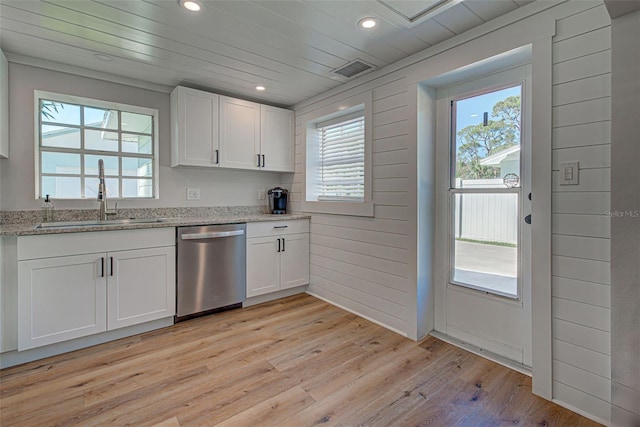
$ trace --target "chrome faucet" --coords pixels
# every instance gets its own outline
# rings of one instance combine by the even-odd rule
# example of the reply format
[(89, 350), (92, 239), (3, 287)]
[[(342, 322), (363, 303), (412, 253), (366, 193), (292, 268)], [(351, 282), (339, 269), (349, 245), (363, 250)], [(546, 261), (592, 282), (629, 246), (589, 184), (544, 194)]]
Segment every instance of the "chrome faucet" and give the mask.
[(117, 216), (117, 202), (113, 211), (108, 211), (107, 200), (107, 192), (104, 175), (104, 163), (102, 159), (98, 159), (99, 176), (99, 180), (97, 200), (100, 204), (99, 209), (99, 220), (103, 221), (108, 219), (109, 215)]

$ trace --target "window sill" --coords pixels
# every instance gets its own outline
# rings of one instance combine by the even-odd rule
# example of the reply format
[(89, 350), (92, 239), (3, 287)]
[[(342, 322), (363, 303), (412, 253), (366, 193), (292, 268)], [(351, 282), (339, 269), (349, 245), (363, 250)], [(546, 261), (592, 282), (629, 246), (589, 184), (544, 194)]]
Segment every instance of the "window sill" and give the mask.
[(303, 201), (301, 204), (301, 210), (306, 213), (315, 213), (341, 215), (369, 217), (374, 217), (374, 202), (368, 202), (359, 203), (351, 202), (328, 201)]

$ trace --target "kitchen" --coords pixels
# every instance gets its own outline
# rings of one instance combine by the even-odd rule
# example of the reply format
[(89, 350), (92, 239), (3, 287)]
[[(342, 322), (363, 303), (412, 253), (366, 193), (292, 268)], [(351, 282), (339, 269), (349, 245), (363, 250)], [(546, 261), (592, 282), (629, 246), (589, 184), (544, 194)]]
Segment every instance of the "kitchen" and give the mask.
[[(610, 278), (601, 272), (615, 262), (613, 240), (610, 252), (599, 249), (614, 236), (615, 222), (594, 213), (619, 209), (607, 175), (630, 170), (610, 167), (616, 154), (605, 155), (623, 127), (612, 127), (608, 101), (615, 107), (616, 80), (607, 61), (617, 40), (610, 34), (614, 22), (626, 23), (638, 13), (611, 21), (609, 4), (594, 2), (512, 4), (504, 16), (468, 19), (480, 26), (469, 30), (459, 23), (458, 35), (408, 56), (375, 64), (380, 68), (348, 81), (323, 79), (312, 89), (300, 79), (287, 79), (290, 67), (277, 79), (269, 68), (262, 76), (276, 81), (247, 83), (247, 75), (258, 67), (246, 63), (246, 52), (240, 49), (231, 61), (244, 61), (247, 70), (235, 77), (211, 60), (198, 72), (178, 67), (184, 74), (177, 73), (175, 55), (168, 59), (165, 75), (150, 66), (142, 51), (125, 54), (110, 46), (111, 61), (94, 57), (98, 45), (112, 46), (112, 40), (70, 49), (46, 39), (54, 33), (33, 25), (31, 35), (24, 31), (30, 8), (51, 8), (53, 22), (73, 21), (79, 14), (67, 3), (15, 5), (3, 1), (2, 48), (9, 60), (9, 156), (0, 161), (0, 209), (7, 219), (17, 211), (38, 211), (43, 200), (33, 197), (38, 174), (34, 169), (34, 90), (157, 110), (159, 199), (120, 199), (118, 209), (124, 217), (183, 217), (166, 213), (141, 215), (135, 209), (197, 208), (220, 216), (233, 207), (266, 207), (266, 190), (279, 186), (289, 189), (289, 211), (310, 219), (310, 284), (303, 291), (413, 340), (421, 340), (433, 329), (453, 341), (455, 327), (439, 317), (441, 291), (453, 296), (453, 285), (441, 289), (445, 251), (434, 250), (443, 217), (436, 207), (446, 205), (432, 175), (438, 149), (430, 138), (429, 121), (420, 122), (417, 111), (436, 116), (437, 100), (430, 88), (455, 83), (454, 72), (529, 44), (531, 51), (508, 55), (501, 65), (527, 56), (534, 63), (533, 79), (547, 79), (548, 94), (540, 90), (533, 98), (533, 119), (536, 124), (564, 119), (566, 126), (535, 126), (533, 140), (553, 140), (553, 164), (547, 164), (549, 174), (533, 174), (533, 193), (541, 196), (530, 206), (542, 232), (533, 236), (533, 251), (546, 237), (549, 250), (532, 254), (533, 264), (554, 283), (532, 289), (532, 341), (538, 344), (533, 355), (533, 392), (607, 425), (616, 416), (634, 408), (623, 403), (611, 404), (617, 384), (633, 380), (633, 375), (625, 375), (624, 344), (609, 323), (615, 288), (608, 303)], [(170, 93), (179, 85), (218, 95), (295, 111), (295, 173), (183, 166), (172, 167), (172, 111)], [(339, 108), (355, 109), (364, 104), (365, 126), (373, 126), (373, 143), (364, 155), (369, 157), (363, 202), (329, 206), (309, 198), (304, 171), (310, 167), (305, 145), (306, 123), (326, 123)], [(241, 22), (254, 22), (249, 29), (270, 27), (256, 22), (259, 18), (270, 19), (302, 41), (303, 26), (293, 23), (304, 11), (275, 1), (270, 12), (260, 17), (255, 4), (205, 2), (202, 15), (219, 23), (230, 34), (238, 34)], [(132, 23), (177, 22), (204, 32), (207, 25), (170, 2), (143, 4), (147, 17), (130, 17)], [(554, 192), (544, 190), (558, 170), (557, 161), (580, 160), (580, 187), (554, 187)], [(377, 38), (358, 34), (357, 21), (349, 28), (331, 8), (316, 3), (308, 16), (336, 21), (336, 37)], [(66, 210), (98, 211), (96, 200), (57, 200), (53, 197), (57, 215)], [(114, 6), (94, 5), (111, 19), (125, 17), (126, 2)], [(456, 4), (440, 20), (471, 13), (483, 14), (471, 5)], [(336, 39), (317, 28), (313, 34), (337, 50)], [(384, 14), (382, 29), (401, 25), (396, 17)], [(200, 200), (187, 200), (188, 189), (198, 189)], [(382, 13), (385, 7), (374, 1), (367, 9)], [(536, 74), (536, 63), (546, 66), (550, 75)], [(193, 46), (195, 29), (182, 43)], [(263, 95), (253, 88), (259, 83), (267, 87)], [(362, 63), (374, 62), (376, 55), (366, 55)], [(138, 232), (167, 228), (156, 224)], [(401, 41), (391, 38), (385, 46), (396, 46)], [(347, 2), (352, 13), (362, 11)], [(57, 62), (43, 51), (55, 52)], [(57, 237), (90, 233), (61, 233)], [(98, 25), (95, 15), (86, 23)], [(505, 346), (489, 348), (495, 354)], [(490, 346), (472, 342), (478, 349)], [(166, 49), (176, 54), (175, 44)], [(437, 83), (441, 75), (450, 80)], [(481, 66), (477, 73), (488, 74)]]

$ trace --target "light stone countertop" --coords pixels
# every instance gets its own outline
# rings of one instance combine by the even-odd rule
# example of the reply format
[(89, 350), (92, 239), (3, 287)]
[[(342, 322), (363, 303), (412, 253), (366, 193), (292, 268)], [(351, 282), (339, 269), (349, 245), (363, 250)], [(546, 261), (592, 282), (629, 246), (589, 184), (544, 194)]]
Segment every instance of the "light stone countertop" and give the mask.
[(6, 224), (0, 225), (0, 236), (20, 236), (41, 235), (85, 232), (106, 231), (138, 229), (163, 228), (172, 227), (225, 224), (276, 221), (307, 219), (312, 217), (307, 214), (284, 214), (280, 215), (270, 214), (262, 214), (244, 215), (240, 214), (238, 215), (227, 215), (200, 217), (168, 218), (164, 222), (143, 223), (113, 224), (64, 227), (42, 228), (36, 228), (37, 224), (32, 223), (28, 224)]

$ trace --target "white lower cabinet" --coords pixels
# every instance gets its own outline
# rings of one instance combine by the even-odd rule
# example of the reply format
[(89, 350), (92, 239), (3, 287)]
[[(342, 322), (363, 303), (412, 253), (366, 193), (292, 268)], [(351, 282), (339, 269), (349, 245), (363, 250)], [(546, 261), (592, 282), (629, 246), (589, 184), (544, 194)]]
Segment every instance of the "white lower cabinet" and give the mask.
[(292, 220), (292, 221), (253, 223), (247, 223), (247, 298), (309, 284), (309, 225), (308, 220)]
[(280, 274), (280, 289), (286, 289), (308, 284), (309, 282), (309, 233), (298, 234), (282, 235), (282, 241), (283, 249), (280, 253), (280, 263), (281, 267)]
[(22, 261), (18, 263), (19, 290), (18, 299), (18, 349), (22, 350), (37, 347), (106, 331), (106, 309), (107, 305), (106, 288), (106, 278), (101, 274), (104, 258), (94, 254), (60, 257)]
[(267, 293), (278, 291), (280, 288), (280, 255), (277, 251), (277, 241), (272, 237), (259, 237), (247, 239), (247, 256), (246, 260), (247, 270), (247, 297), (251, 297)]
[[(175, 230), (169, 229), (81, 233), (65, 235), (19, 237), (18, 242), (18, 350), (25, 350), (171, 316), (175, 314)], [(45, 253), (55, 253), (65, 256), (43, 257)], [(92, 249), (103, 249), (103, 252), (86, 253)]]
[(110, 266), (107, 284), (107, 328), (111, 330), (175, 315), (175, 247), (156, 248), (116, 252), (107, 254)]

